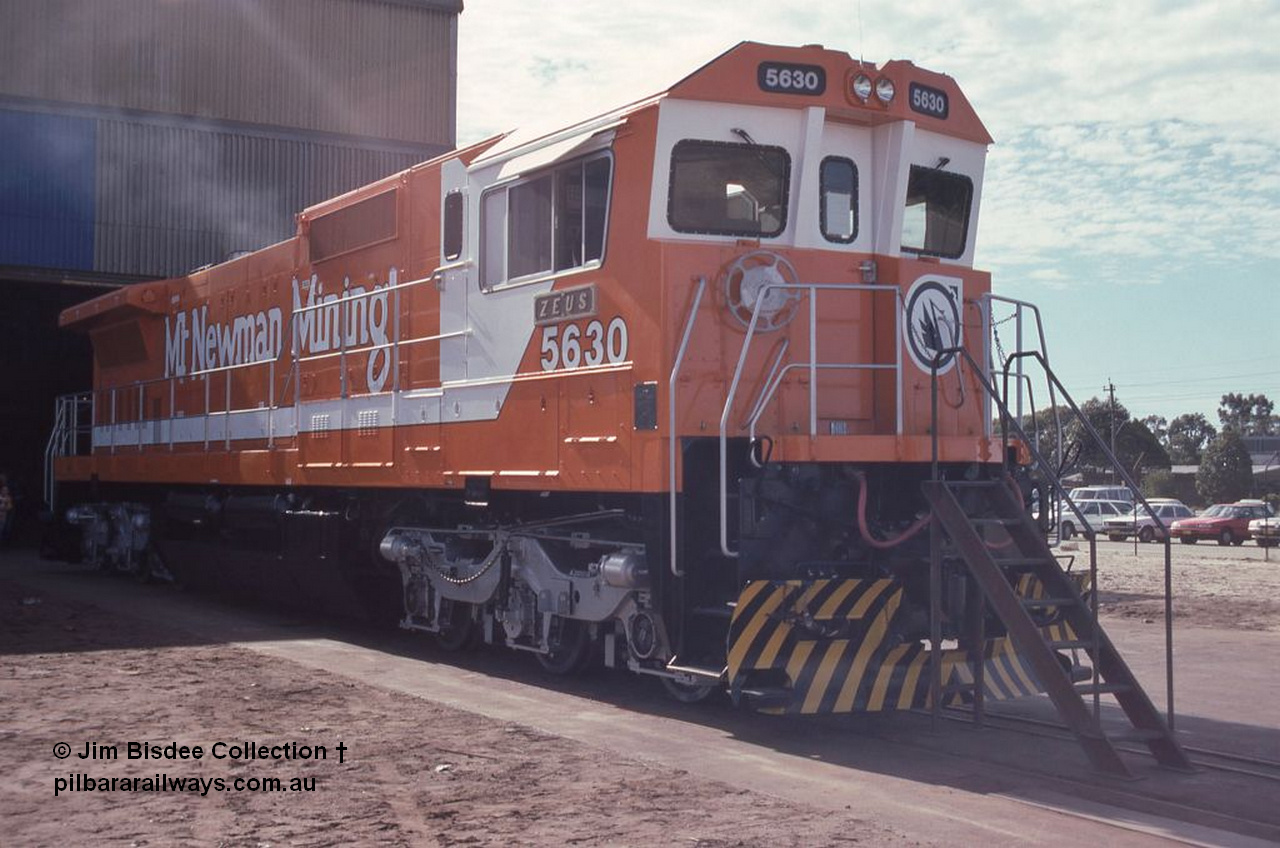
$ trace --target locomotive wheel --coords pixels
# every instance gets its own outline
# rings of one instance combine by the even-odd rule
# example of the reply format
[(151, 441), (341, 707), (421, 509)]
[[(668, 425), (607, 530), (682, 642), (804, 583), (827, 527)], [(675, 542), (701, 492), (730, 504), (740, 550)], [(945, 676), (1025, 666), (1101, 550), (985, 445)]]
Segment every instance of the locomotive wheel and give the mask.
[(590, 657), (591, 640), (587, 623), (574, 619), (560, 618), (559, 623), (559, 635), (554, 642), (549, 653), (536, 655), (539, 662), (547, 672), (557, 675), (567, 675), (575, 673), (585, 668)]
[(456, 652), (475, 645), (479, 634), (479, 630), (473, 617), (471, 604), (447, 600), (441, 603), (441, 629), (435, 633), (437, 644), (446, 651)]
[(720, 687), (714, 684), (703, 684), (687, 683), (668, 677), (661, 677), (661, 681), (664, 687), (671, 696), (682, 703), (691, 704), (699, 703), (705, 700)]

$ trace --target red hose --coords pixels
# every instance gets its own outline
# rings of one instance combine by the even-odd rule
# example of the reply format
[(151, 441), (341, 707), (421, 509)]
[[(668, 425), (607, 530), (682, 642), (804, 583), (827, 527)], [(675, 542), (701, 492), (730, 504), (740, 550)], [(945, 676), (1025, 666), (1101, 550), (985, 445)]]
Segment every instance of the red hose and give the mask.
[(862, 472), (855, 472), (854, 477), (859, 481), (859, 494), (857, 510), (858, 527), (863, 540), (869, 545), (878, 549), (888, 549), (901, 544), (912, 537), (929, 524), (932, 519), (931, 513), (920, 518), (897, 537), (883, 541), (875, 539), (871, 534), (867, 524), (865, 515), (867, 491), (865, 476)]

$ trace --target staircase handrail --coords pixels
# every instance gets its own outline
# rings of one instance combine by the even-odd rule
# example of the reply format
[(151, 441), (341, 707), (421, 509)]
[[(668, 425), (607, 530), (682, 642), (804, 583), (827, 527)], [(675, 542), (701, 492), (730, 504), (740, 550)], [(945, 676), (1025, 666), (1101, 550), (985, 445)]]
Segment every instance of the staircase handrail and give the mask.
[[(1045, 357), (1039, 351), (1019, 351), (1006, 358), (1003, 369), (1006, 392), (1010, 364), (1014, 358), (1029, 357), (1035, 359), (1044, 370), (1051, 392), (1055, 387), (1062, 392), (1063, 398), (1084, 426), (1085, 431), (1101, 449), (1105, 457), (1119, 473), (1136, 498), (1164, 531), (1164, 596), (1166, 683), (1166, 719), (1171, 732), (1175, 724), (1173, 651), (1171, 537), (1162, 521), (1158, 518), (1132, 478), (1089, 422), (1049, 366)], [(931, 364), (933, 480), (938, 482), (938, 436), (937, 419), (938, 369), (949, 355), (960, 356), (967, 361), (982, 387), (999, 407), (1001, 414), (1002, 460), (1007, 469), (1008, 459), (1008, 429), (1010, 424), (1023, 442), (1036, 465), (1047, 474), (1050, 484), (1079, 520), (1091, 544), (1091, 572), (1097, 572), (1092, 547), (1096, 535), (1035, 445), (1028, 438), (1020, 423), (1014, 420), (1006, 404), (968, 351), (961, 345), (937, 352)], [(1096, 594), (1098, 589), (1095, 573), (1093, 589)], [(1094, 615), (1097, 609), (1095, 593)]]
[[(1101, 450), (1108, 463), (1119, 475), (1136, 499), (1156, 522), (1163, 536), (1167, 539), (1168, 529), (1157, 515), (1151, 505), (1142, 494), (1138, 485), (1070, 396), (1048, 365), (1047, 360), (1037, 351), (1020, 351), (1008, 356), (1005, 363), (1004, 389), (1007, 393), (1008, 366), (1014, 359), (1028, 357), (1037, 360), (1043, 368), (1051, 389), (1056, 386), (1061, 392), (1064, 400), (1072, 412), (1080, 421), (1087, 433)], [(1134, 516), (1135, 522), (1137, 517), (1135, 508)]]

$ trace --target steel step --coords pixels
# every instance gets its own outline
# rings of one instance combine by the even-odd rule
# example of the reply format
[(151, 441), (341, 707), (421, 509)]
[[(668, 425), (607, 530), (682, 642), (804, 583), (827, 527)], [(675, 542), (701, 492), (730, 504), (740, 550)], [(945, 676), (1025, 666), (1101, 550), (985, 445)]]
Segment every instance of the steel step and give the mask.
[(753, 707), (782, 707), (790, 704), (793, 699), (793, 692), (789, 689), (778, 687), (754, 687), (742, 689), (742, 695), (747, 697)]
[(1021, 598), (1020, 600), (1024, 608), (1029, 609), (1042, 609), (1049, 608), (1077, 606), (1078, 602), (1076, 599), (1067, 597), (1060, 597), (1058, 598)]
[(1132, 687), (1126, 684), (1112, 684), (1104, 683), (1094, 684), (1090, 682), (1076, 684), (1074, 687), (1075, 691), (1081, 695), (1106, 694), (1116, 694), (1131, 691)]

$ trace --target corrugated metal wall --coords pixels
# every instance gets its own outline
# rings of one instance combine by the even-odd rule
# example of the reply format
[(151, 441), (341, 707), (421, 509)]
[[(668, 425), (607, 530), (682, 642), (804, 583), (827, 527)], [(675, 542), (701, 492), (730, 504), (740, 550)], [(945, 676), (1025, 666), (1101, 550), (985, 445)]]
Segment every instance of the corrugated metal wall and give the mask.
[(286, 238), (294, 232), (294, 215), (302, 209), (453, 148), (455, 119), (456, 22), (461, 0), (0, 0), (0, 265), (139, 275), (172, 275)]
[(453, 147), (455, 132), (456, 17), (462, 6), (457, 0), (23, 0), (0, 0), (0, 93), (43, 100), (125, 108)]
[(94, 268), (99, 271), (166, 275), (183, 273), (201, 265), (224, 260), (234, 251), (256, 249), (293, 235), (295, 214), (310, 205), (423, 161), (424, 155), (229, 132), (105, 120), (98, 122)]

